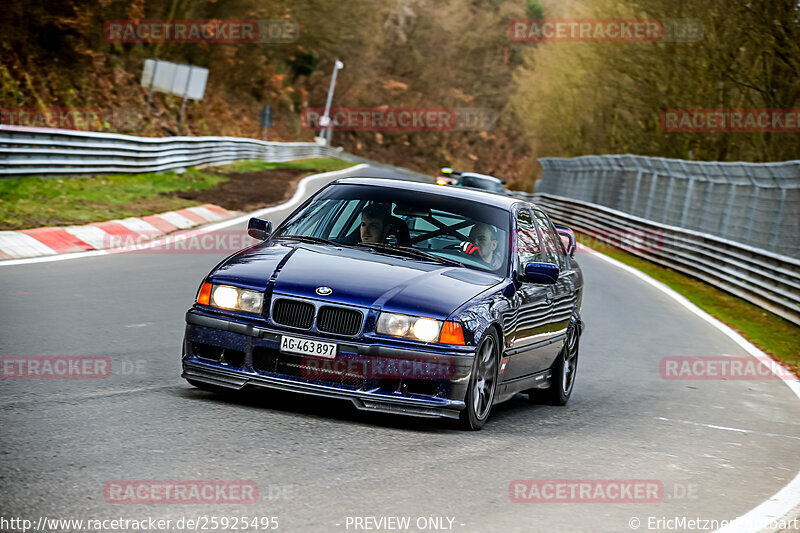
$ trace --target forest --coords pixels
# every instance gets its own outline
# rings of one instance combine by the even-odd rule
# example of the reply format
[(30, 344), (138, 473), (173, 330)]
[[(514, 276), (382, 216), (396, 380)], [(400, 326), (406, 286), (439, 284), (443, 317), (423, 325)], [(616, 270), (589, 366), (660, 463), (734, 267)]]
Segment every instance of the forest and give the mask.
[[(0, 105), (6, 118), (9, 111), (59, 108), (104, 110), (100, 130), (149, 136), (176, 135), (181, 98), (157, 93), (149, 97), (140, 80), (145, 59), (161, 59), (210, 69), (204, 100), (187, 102), (184, 134), (260, 137), (258, 112), (268, 103), (275, 112), (269, 140), (311, 140), (317, 133), (302, 121), (304, 110), (323, 108), (336, 59), (344, 63), (337, 80), (333, 107), (473, 110), (493, 117), (473, 127), (437, 130), (359, 130), (334, 132), (332, 143), (358, 155), (427, 172), (446, 165), (508, 178), (513, 187), (530, 190), (539, 171), (537, 157), (627, 153), (699, 160), (770, 161), (796, 159), (800, 142), (798, 127), (775, 131), (698, 131), (664, 128), (664, 113), (678, 109), (744, 109), (795, 110), (800, 107), (800, 4), (789, 0), (307, 0), (27, 0), (7, 0), (3, 8), (0, 65)], [(194, 42), (109, 38), (109, 21), (137, 21), (267, 21), (277, 33), (265, 42), (231, 39)], [(576, 21), (641, 20), (662, 24), (665, 34), (655, 39), (529, 39), (513, 34), (513, 21)], [(693, 28), (687, 39), (675, 32), (676, 24)]]

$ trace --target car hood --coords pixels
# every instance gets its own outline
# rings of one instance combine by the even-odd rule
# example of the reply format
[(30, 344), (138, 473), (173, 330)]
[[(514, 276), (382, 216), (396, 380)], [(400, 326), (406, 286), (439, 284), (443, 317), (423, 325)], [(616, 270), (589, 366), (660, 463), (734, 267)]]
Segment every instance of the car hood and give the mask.
[[(258, 247), (234, 255), (216, 269), (209, 278), (215, 283), (227, 283), (259, 290), (271, 289), (271, 293), (333, 302), (401, 313), (444, 319), (465, 302), (503, 280), (498, 276), (467, 269), (388, 255), (364, 249), (338, 248), (322, 245), (281, 243)], [(331, 288), (331, 294), (322, 296), (316, 292), (319, 287)]]

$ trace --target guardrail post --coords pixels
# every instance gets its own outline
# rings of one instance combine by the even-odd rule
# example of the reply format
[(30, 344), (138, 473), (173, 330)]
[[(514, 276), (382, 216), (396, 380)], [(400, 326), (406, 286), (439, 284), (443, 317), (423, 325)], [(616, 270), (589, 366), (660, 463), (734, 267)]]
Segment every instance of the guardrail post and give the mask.
[(749, 211), (750, 213), (747, 229), (743, 241), (748, 244), (751, 242), (751, 236), (754, 223), (755, 223), (757, 206), (761, 188), (757, 183), (753, 177), (749, 176), (754, 190)]
[(634, 190), (629, 210), (632, 214), (636, 214), (636, 207), (638, 200), (638, 198), (641, 182), (643, 170), (639, 169), (637, 172)]
[(645, 211), (644, 217), (649, 219), (655, 195), (656, 187), (658, 179), (658, 173), (654, 171), (652, 174), (651, 185), (650, 183), (649, 194), (648, 199)]
[(662, 215), (662, 221), (668, 222), (669, 210), (672, 199), (673, 191), (676, 178), (672, 175), (668, 175), (669, 183), (666, 196), (664, 208)]
[(777, 251), (780, 235), (780, 228), (783, 223), (784, 211), (784, 207), (786, 202), (787, 192), (787, 188), (783, 177), (776, 172), (774, 166), (771, 165), (767, 167), (770, 174), (780, 191), (781, 198), (780, 199), (778, 209), (771, 232), (769, 250), (777, 253)]
[(686, 227), (686, 221), (688, 214), (689, 209), (692, 198), (692, 194), (695, 180), (693, 178), (689, 178), (682, 212), (680, 226), (682, 227)]
[(773, 227), (770, 245), (769, 249), (774, 252), (776, 252), (780, 234), (780, 226), (782, 225), (783, 219), (784, 207), (787, 194), (786, 189), (783, 184), (779, 184), (781, 197), (778, 210)]
[(703, 231), (711, 233), (707, 226), (708, 223), (707, 218), (711, 210), (710, 208), (712, 199), (715, 182), (710, 180), (706, 182), (706, 191), (704, 197), (703, 207), (702, 212), (699, 229)]
[(728, 232), (728, 228), (731, 214), (733, 209), (733, 204), (735, 199), (737, 184), (731, 182), (729, 196), (726, 209), (723, 217), (723, 221), (721, 229), (721, 233), (725, 238), (729, 238)]

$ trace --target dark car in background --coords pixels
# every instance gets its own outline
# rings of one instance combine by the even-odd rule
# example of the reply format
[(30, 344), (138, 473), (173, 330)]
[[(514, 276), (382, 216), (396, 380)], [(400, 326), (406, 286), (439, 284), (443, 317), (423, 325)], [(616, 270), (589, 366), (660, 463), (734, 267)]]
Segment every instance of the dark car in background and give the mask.
[[(582, 272), (573, 256), (574, 236), (568, 228), (556, 228), (541, 209), (531, 203), (482, 191), (384, 179), (350, 178), (335, 181), (311, 197), (272, 232), (270, 222), (251, 218), (249, 234), (265, 241), (226, 258), (204, 278), (193, 306), (188, 312), (182, 360), (184, 378), (198, 387), (216, 389), (271, 388), (351, 401), (358, 410), (459, 419), (466, 429), (480, 429), (488, 418), (493, 405), (526, 391), (532, 400), (564, 405), (572, 393), (577, 368), (583, 286)], [(375, 214), (383, 213), (377, 233), (370, 233)], [(364, 240), (365, 235), (378, 235), (378, 240)], [(566, 250), (561, 236), (570, 239)]]
[(471, 172), (461, 171), (445, 167), (441, 169), (435, 178), (437, 185), (447, 185), (458, 186), (488, 191), (493, 193), (511, 195), (504, 187), (505, 181), (490, 175)]

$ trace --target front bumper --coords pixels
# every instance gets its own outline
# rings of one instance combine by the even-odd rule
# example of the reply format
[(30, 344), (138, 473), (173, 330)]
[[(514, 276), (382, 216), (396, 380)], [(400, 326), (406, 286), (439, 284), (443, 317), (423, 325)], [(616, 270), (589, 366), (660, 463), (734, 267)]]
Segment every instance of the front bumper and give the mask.
[[(250, 388), (266, 388), (348, 400), (359, 410), (435, 418), (457, 418), (464, 407), (464, 399), (474, 358), (473, 346), (426, 349), (391, 342), (381, 343), (315, 337), (311, 335), (286, 332), (216, 317), (191, 309), (186, 316), (186, 331), (183, 350), (183, 378), (235, 390)], [(352, 379), (337, 379), (331, 374), (307, 372), (307, 367), (299, 366), (309, 358), (279, 352), (280, 337), (285, 334), (312, 339), (338, 342), (337, 363), (348, 363), (347, 368), (372, 369), (395, 369), (401, 372), (364, 372)]]

